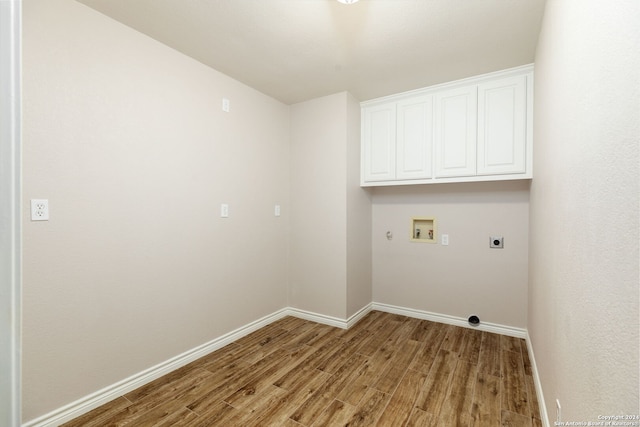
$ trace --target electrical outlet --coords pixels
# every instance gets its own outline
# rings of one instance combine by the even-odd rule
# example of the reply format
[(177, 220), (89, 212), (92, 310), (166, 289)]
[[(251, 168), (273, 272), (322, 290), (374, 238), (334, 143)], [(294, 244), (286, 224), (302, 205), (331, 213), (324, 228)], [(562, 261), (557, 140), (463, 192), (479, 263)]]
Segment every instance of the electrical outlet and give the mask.
[(441, 244), (445, 246), (448, 245), (449, 245), (449, 238), (448, 234), (442, 234), (441, 237)]
[(502, 237), (490, 237), (490, 248), (503, 248), (504, 246), (504, 238)]
[(561, 418), (562, 420), (561, 413), (561, 405), (559, 399), (556, 399), (556, 421), (557, 423), (561, 423)]
[(274, 215), (277, 217), (281, 216), (281, 206), (279, 205), (275, 205), (274, 210)]
[(229, 217), (229, 205), (227, 204), (221, 204), (220, 213), (220, 217), (225, 218)]
[(225, 112), (229, 113), (230, 111), (230, 100), (227, 98), (223, 98), (222, 101), (222, 110)]
[(31, 199), (31, 221), (45, 221), (49, 220), (49, 210), (48, 199)]

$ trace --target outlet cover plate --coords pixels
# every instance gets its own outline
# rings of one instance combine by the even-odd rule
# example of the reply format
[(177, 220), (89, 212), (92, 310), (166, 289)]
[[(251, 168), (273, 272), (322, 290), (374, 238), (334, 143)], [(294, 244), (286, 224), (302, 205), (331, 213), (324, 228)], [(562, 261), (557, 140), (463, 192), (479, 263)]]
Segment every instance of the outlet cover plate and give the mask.
[(31, 199), (31, 221), (45, 221), (49, 220), (49, 210), (48, 199)]

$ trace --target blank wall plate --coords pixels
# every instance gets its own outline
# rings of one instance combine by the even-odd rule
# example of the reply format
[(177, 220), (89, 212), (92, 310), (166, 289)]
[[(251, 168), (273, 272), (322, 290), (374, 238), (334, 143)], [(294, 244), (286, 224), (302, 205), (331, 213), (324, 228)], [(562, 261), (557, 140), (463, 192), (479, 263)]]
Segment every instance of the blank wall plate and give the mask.
[(45, 221), (49, 220), (49, 210), (48, 199), (31, 199), (31, 221)]
[(220, 217), (225, 218), (229, 217), (229, 205), (227, 204), (221, 204), (220, 211)]

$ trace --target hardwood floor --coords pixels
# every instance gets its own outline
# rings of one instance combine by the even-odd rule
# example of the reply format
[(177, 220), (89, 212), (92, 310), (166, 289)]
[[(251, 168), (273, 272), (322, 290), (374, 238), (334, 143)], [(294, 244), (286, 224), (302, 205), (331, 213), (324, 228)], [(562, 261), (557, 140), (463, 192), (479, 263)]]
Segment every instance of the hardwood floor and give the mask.
[(209, 355), (135, 390), (64, 425), (68, 427), (117, 426), (287, 426), (484, 426), (542, 427), (525, 340), (391, 314), (373, 311), (348, 331), (292, 317), (281, 319)]

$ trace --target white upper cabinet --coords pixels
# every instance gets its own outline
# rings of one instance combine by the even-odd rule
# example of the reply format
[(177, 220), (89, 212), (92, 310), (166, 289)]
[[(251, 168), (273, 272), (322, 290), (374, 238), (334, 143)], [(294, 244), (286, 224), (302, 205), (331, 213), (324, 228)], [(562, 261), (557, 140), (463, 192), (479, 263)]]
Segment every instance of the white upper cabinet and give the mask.
[(362, 129), (363, 137), (362, 153), (364, 178), (365, 182), (380, 182), (400, 180), (429, 179), (432, 175), (433, 103), (433, 95), (412, 97), (411, 99), (362, 108)]
[(469, 86), (460, 88), (442, 91), (436, 94), (435, 148), (436, 178), (445, 177), (472, 176), (476, 174), (477, 95), (477, 86)]
[(396, 136), (396, 108), (395, 104), (387, 104), (363, 109), (362, 120), (362, 168), (364, 172), (364, 181), (370, 182), (390, 180), (395, 180)]
[(526, 169), (526, 94), (526, 76), (518, 76), (480, 84), (478, 88), (478, 143), (477, 174), (481, 175), (525, 173)]
[(525, 179), (532, 178), (532, 145), (533, 65), (528, 65), (369, 101), (362, 103), (362, 143), (361, 186), (368, 186)]
[(427, 179), (432, 177), (433, 103), (433, 96), (420, 96), (407, 100), (397, 102), (397, 135), (396, 158), (396, 179)]

